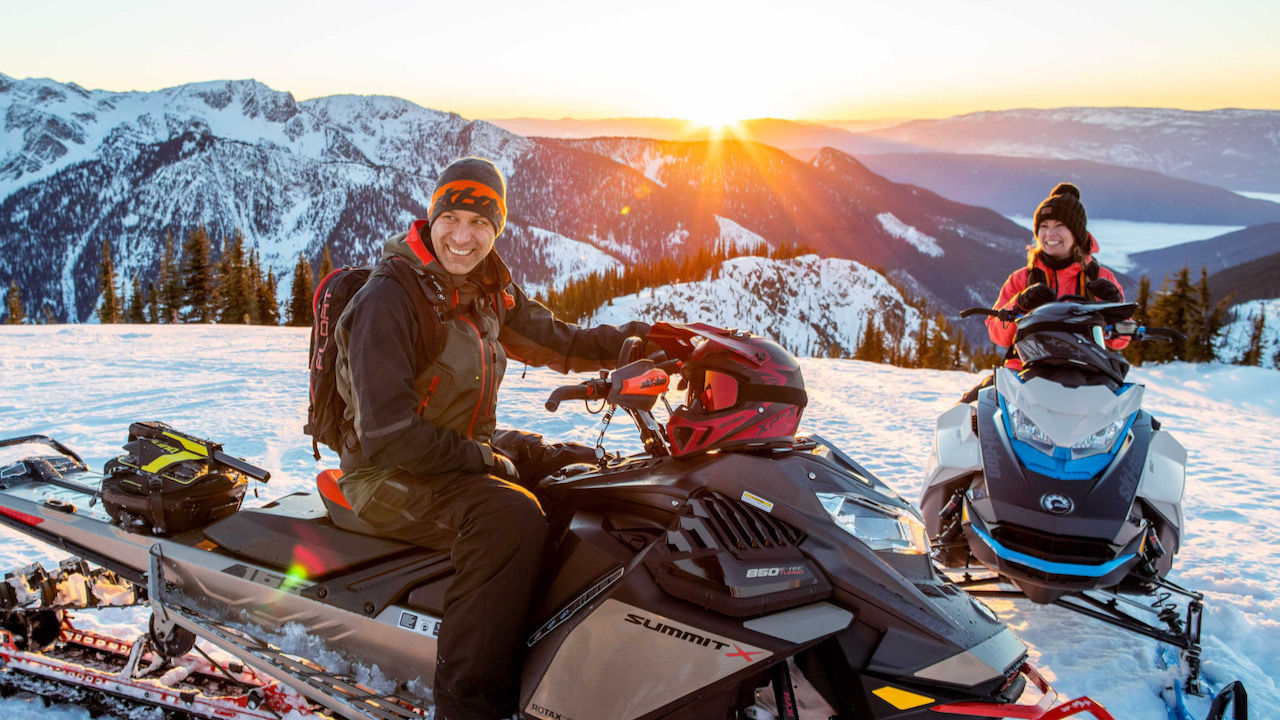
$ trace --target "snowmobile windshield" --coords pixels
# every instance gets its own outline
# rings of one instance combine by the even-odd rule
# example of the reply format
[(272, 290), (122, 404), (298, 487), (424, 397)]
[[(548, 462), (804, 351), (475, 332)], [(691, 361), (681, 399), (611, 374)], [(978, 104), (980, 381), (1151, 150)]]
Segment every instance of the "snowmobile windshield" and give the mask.
[(1067, 302), (1056, 302), (1042, 306), (1019, 320), (1015, 344), (1019, 356), (1025, 368), (1063, 366), (1094, 372), (1116, 383), (1122, 383), (1129, 367), (1128, 362), (1105, 346), (1104, 329), (1107, 320), (1090, 306)]

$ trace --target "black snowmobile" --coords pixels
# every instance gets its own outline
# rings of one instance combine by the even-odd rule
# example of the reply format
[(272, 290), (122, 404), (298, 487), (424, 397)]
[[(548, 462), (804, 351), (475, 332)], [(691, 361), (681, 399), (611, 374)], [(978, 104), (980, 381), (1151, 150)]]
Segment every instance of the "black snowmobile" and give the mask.
[[(703, 325), (657, 325), (650, 335), (670, 360), (638, 358), (639, 341), (629, 342), (615, 372), (555, 390), (546, 407), (576, 398), (631, 415), (646, 451), (623, 459), (600, 452), (598, 464), (565, 467), (537, 485), (551, 528), (546, 574), (530, 622), (522, 672), (521, 717), (572, 720), (764, 718), (919, 719), (998, 717), (1057, 718), (1088, 711), (1101, 720), (1111, 717), (1086, 698), (1055, 707), (1056, 694), (1027, 662), (1026, 646), (987, 608), (933, 568), (924, 524), (907, 501), (822, 437), (795, 437), (806, 395), (796, 359), (769, 340)], [(234, 657), (222, 705), (199, 706), (213, 691), (155, 684), (175, 696), (156, 705), (214, 718), (231, 706), (250, 713), (316, 710), (349, 718), (420, 717), (427, 713), (442, 600), (452, 574), (448, 555), (345, 529), (360, 526), (327, 470), (313, 492), (293, 493), (259, 508), (238, 509), (248, 478), (267, 475), (209, 443), (158, 424), (134, 424), (126, 455), (109, 463), (104, 479), (58, 442), (38, 436), (1, 441), (0, 446), (42, 441), (57, 453), (27, 458), (0, 470), (0, 523), (84, 558), (51, 574), (32, 569), (11, 576), (0, 596), (7, 656), (31, 664), (74, 642), (62, 620), (72, 609), (146, 601), (154, 615), (132, 666), (102, 674), (144, 685), (152, 678), (138, 668), (179, 666), (197, 638)], [(355, 666), (321, 668), (296, 647), (293, 626)], [(651, 411), (669, 388), (670, 373), (682, 375), (688, 398), (662, 426)], [(69, 661), (68, 682), (92, 671)], [(137, 698), (134, 690), (100, 685), (112, 693)]]

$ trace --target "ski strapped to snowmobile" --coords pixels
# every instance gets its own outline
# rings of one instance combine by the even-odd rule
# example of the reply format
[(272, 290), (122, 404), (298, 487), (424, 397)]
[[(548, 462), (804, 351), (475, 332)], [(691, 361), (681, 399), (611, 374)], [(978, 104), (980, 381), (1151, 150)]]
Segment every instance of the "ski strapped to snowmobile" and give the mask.
[(194, 647), (194, 635), (161, 631), (155, 623), (135, 640), (129, 641), (75, 628), (70, 611), (128, 607), (146, 604), (145, 590), (102, 568), (91, 568), (81, 559), (64, 560), (52, 574), (37, 563), (7, 574), (0, 588), (0, 691), (7, 696), (24, 692), (39, 696), (46, 704), (56, 701), (84, 706), (96, 713), (119, 714), (139, 704), (164, 710), (171, 717), (212, 718), (278, 718), (288, 712), (309, 710), (301, 698), (281, 689), (279, 684), (246, 668), (238, 661), (217, 662), (202, 650)]
[[(1046, 720), (1091, 714), (1100, 720), (1111, 717), (1088, 698), (1063, 702), (1027, 662), (1027, 648), (995, 614), (934, 568), (920, 517), (907, 501), (839, 449), (818, 436), (794, 436), (806, 395), (796, 359), (768, 340), (708, 326), (657, 324), (650, 336), (672, 359), (662, 362), (636, 357), (640, 343), (628, 343), (616, 371), (552, 392), (551, 406), (572, 398), (603, 401), (606, 419), (619, 407), (636, 420), (646, 452), (625, 458), (601, 452), (598, 464), (568, 466), (537, 484), (553, 537), (521, 659), (521, 718), (595, 720), (713, 720), (756, 717), (854, 720), (1012, 717)], [(427, 714), (443, 596), (453, 576), (449, 555), (358, 532), (332, 471), (321, 473), (318, 487), (184, 529), (158, 520), (209, 517), (208, 507), (173, 514), (167, 491), (221, 508), (226, 492), (198, 493), (144, 477), (169, 465), (123, 462), (162, 498), (122, 513), (101, 503), (102, 477), (71, 452), (53, 457), (24, 458), (0, 472), (0, 523), (84, 558), (97, 585), (130, 585), (133, 603), (147, 603), (153, 617), (146, 639), (155, 664), (177, 664), (202, 642), (239, 663), (222, 667), (250, 686), (230, 701), (279, 713), (312, 710), (353, 719), (389, 720)], [(23, 580), (22, 618), (70, 611), (31, 589), (50, 585), (37, 574)], [(652, 414), (673, 373), (687, 382), (687, 398), (664, 426)], [(208, 477), (222, 489), (228, 473), (214, 454), (194, 452), (193, 465), (170, 481)], [(65, 682), (85, 684), (83, 676), (78, 666), (62, 674)], [(25, 636), (50, 630), (12, 620)], [(70, 565), (53, 586), (78, 582)], [(49, 650), (35, 642), (21, 651), (42, 658)], [(189, 714), (225, 718), (192, 702)], [(282, 622), (301, 629), (305, 640), (278, 629)], [(319, 667), (314, 643), (321, 645), (330, 667)]]
[(922, 489), (921, 506), (936, 560), (969, 593), (980, 596), (1023, 597), (1042, 604), (1053, 604), (1179, 648), (1184, 678), (1181, 691), (1200, 694), (1202, 594), (1179, 586), (1166, 577), (1182, 538), (1186, 451), (1142, 406), (1144, 386), (1125, 382), (1129, 363), (1105, 345), (1108, 338), (1169, 341), (1179, 339), (1172, 330), (1140, 327), (1130, 319), (1137, 305), (1066, 298), (1026, 312), (970, 307), (961, 316), (984, 315), (1018, 325), (1014, 343), (1024, 366), (1021, 372), (997, 367), (991, 385), (975, 391), (976, 400), (957, 404), (938, 418), (930, 467)]

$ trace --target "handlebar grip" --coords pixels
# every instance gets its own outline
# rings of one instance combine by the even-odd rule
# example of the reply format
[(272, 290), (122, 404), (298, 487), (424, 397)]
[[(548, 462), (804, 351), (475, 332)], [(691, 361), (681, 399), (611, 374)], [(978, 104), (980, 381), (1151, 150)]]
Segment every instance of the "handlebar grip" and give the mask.
[(995, 315), (996, 311), (988, 308), (980, 307), (974, 307), (972, 308), (968, 308), (961, 310), (959, 314), (961, 318), (967, 318), (976, 315), (986, 315), (991, 316)]
[(551, 395), (545, 403), (546, 409), (550, 412), (556, 412), (561, 402), (565, 400), (580, 399), (589, 399), (592, 395), (592, 391), (590, 387), (584, 384), (559, 387), (552, 391)]
[(1185, 342), (1186, 336), (1182, 333), (1173, 329), (1153, 327), (1142, 329), (1142, 340), (1154, 340), (1164, 342), (1175, 342), (1180, 343)]

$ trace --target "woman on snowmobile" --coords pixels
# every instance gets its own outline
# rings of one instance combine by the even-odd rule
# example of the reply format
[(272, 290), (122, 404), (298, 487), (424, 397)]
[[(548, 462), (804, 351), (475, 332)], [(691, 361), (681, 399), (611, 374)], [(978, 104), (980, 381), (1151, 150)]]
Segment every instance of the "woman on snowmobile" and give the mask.
[[(1025, 313), (1045, 304), (1067, 296), (1107, 302), (1121, 302), (1125, 297), (1115, 274), (1092, 258), (1098, 249), (1097, 240), (1087, 231), (1087, 215), (1077, 186), (1064, 182), (1058, 184), (1036, 209), (1033, 222), (1035, 243), (1028, 247), (1027, 264), (1008, 276), (993, 307)], [(1005, 366), (1016, 371), (1023, 367), (1013, 346), (1016, 324), (991, 317), (986, 320), (989, 336), (996, 345), (1006, 348)], [(960, 402), (972, 402), (981, 388), (991, 385), (994, 376), (989, 376), (965, 395)], [(1123, 349), (1130, 341), (1124, 337), (1107, 339), (1106, 345), (1113, 350)]]

